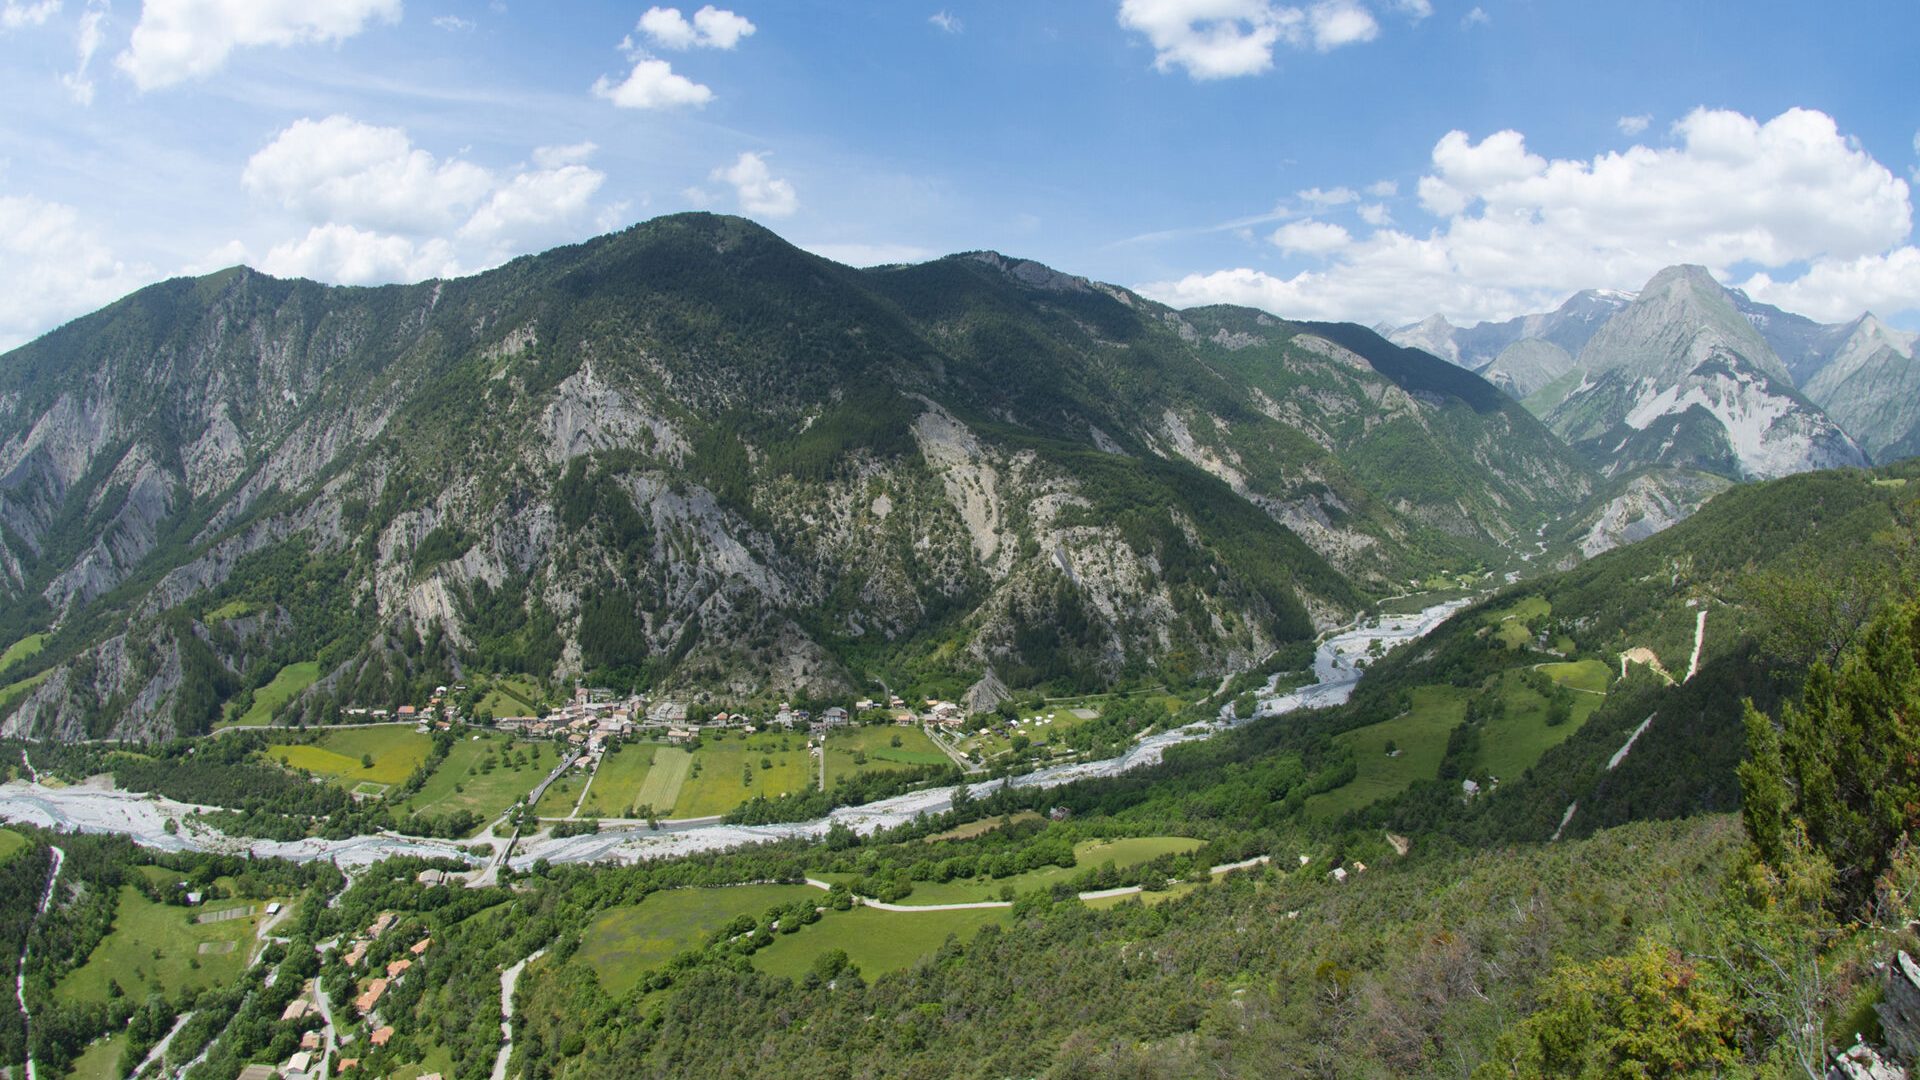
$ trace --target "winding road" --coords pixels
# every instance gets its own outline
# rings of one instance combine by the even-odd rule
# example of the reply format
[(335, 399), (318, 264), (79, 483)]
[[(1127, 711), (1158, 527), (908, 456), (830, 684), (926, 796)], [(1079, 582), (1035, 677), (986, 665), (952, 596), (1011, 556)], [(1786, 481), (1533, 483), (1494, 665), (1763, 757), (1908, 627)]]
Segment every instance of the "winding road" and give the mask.
[(508, 1066), (513, 1045), (512, 1036), (513, 1000), (519, 977), (529, 963), (540, 958), (546, 951), (543, 947), (503, 971), (501, 979), (502, 1042), (491, 1075), (492, 1080), (506, 1080)]
[[(23, 941), (16, 979), (16, 996), (23, 1020), (23, 1039), (27, 1047), (25, 1070), (27, 1080), (37, 1080), (37, 1068), (32, 1056), (30, 1035), (31, 1015), (24, 992), (24, 976), (29, 957), (28, 944)], [(46, 913), (51, 901), (64, 860), (64, 851), (57, 846), (50, 846), (52, 862), (47, 884), (35, 915), (35, 921)]]

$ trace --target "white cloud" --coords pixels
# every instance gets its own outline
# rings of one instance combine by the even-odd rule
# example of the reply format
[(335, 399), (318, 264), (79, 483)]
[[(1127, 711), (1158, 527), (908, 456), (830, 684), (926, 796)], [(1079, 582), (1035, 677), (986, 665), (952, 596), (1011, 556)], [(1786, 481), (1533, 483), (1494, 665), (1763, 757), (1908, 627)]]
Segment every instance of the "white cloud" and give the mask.
[(1257, 74), (1271, 68), (1274, 46), (1283, 41), (1298, 46), (1304, 39), (1305, 14), (1299, 9), (1260, 0), (1123, 0), (1117, 18), (1122, 27), (1143, 33), (1156, 51), (1154, 66), (1163, 73), (1181, 67), (1196, 81)]
[(629, 76), (616, 86), (603, 76), (591, 87), (594, 95), (609, 101), (617, 107), (641, 109), (662, 109), (683, 106), (703, 106), (713, 98), (712, 90), (674, 72), (667, 61), (649, 58), (638, 59)]
[(472, 20), (449, 14), (435, 17), (432, 22), (435, 27), (452, 32), (464, 32), (476, 29), (477, 24)]
[(534, 163), (543, 169), (557, 169), (563, 166), (584, 163), (600, 148), (592, 141), (584, 141), (580, 143), (556, 146), (547, 146), (536, 148), (533, 153)]
[(596, 215), (593, 202), (606, 176), (586, 163), (597, 148), (591, 143), (536, 148), (532, 164), (501, 173), (460, 159), (442, 159), (414, 145), (404, 129), (367, 125), (346, 116), (297, 120), (248, 161), (241, 184), (256, 197), (297, 213), (311, 224), (305, 236), (273, 246), (262, 264), (267, 271), (355, 284), (446, 276), (482, 269), (516, 255), (577, 238), (604, 219), (606, 210)]
[(1491, 21), (1490, 16), (1483, 7), (1475, 6), (1468, 11), (1461, 19), (1462, 28), (1470, 28), (1477, 25), (1485, 25)]
[[(1325, 52), (1346, 45), (1374, 40), (1380, 25), (1360, 0), (1322, 0), (1306, 9), (1269, 0), (1122, 0), (1117, 18), (1122, 27), (1143, 34), (1155, 50), (1155, 69), (1165, 72), (1180, 68), (1197, 81), (1259, 74), (1272, 68), (1274, 49), (1281, 44)], [(1428, 0), (1400, 0), (1397, 6), (1418, 19), (1431, 9)]]
[(733, 165), (713, 170), (710, 179), (731, 185), (734, 189), (741, 209), (747, 213), (776, 218), (789, 216), (798, 210), (797, 192), (788, 180), (773, 177), (763, 155), (744, 151)]
[(1343, 226), (1308, 219), (1283, 225), (1272, 234), (1271, 241), (1286, 252), (1313, 255), (1326, 255), (1344, 249), (1352, 243), (1352, 237)]
[(93, 100), (95, 87), (89, 72), (91, 62), (103, 41), (103, 26), (106, 16), (105, 8), (94, 3), (82, 14), (77, 27), (75, 40), (76, 62), (75, 70), (69, 74), (61, 76), (60, 81), (79, 105), (90, 105)]
[(1644, 132), (1651, 124), (1652, 118), (1648, 113), (1629, 116), (1623, 116), (1618, 119), (1617, 126), (1622, 133), (1630, 137), (1637, 136)]
[(242, 184), (250, 193), (302, 214), (317, 223), (338, 222), (388, 232), (423, 234), (441, 231), (457, 223), (496, 186), (490, 171), (460, 159), (441, 161), (426, 150), (413, 147), (404, 129), (368, 125), (337, 114), (321, 120), (303, 119), (295, 122), (249, 160), (242, 175)]
[(929, 17), (928, 22), (947, 34), (956, 34), (962, 32), (964, 28), (962, 21), (957, 17), (946, 11), (942, 10)]
[(39, 0), (35, 2), (23, 2), (19, 0), (5, 0), (0, 5), (0, 29), (9, 30), (43, 25), (62, 8), (62, 0)]
[(126, 265), (74, 207), (33, 197), (0, 195), (0, 352), (22, 344), (56, 324), (100, 307), (153, 279), (150, 269)]
[[(1763, 123), (1734, 112), (1697, 109), (1673, 126), (1670, 147), (1637, 146), (1584, 159), (1549, 160), (1529, 151), (1520, 132), (1500, 131), (1475, 142), (1463, 132), (1449, 132), (1432, 148), (1432, 171), (1419, 182), (1420, 204), (1443, 221), (1425, 236), (1384, 228), (1338, 249), (1330, 266), (1283, 277), (1245, 268), (1147, 285), (1142, 291), (1175, 302), (1251, 301), (1287, 316), (1411, 321), (1437, 311), (1457, 320), (1503, 317), (1551, 306), (1579, 287), (1637, 288), (1662, 267), (1683, 262), (1704, 264), (1728, 281), (1734, 269), (1751, 274), (1751, 294), (1819, 318), (1849, 317), (1870, 306), (1884, 316), (1920, 308), (1920, 258), (1911, 245), (1913, 217), (1908, 184), (1848, 139), (1823, 113), (1795, 108)], [(1290, 250), (1311, 252), (1300, 232)], [(1776, 282), (1770, 274), (1798, 273), (1794, 280)]]
[(1324, 53), (1344, 45), (1373, 41), (1379, 33), (1379, 25), (1369, 11), (1353, 0), (1324, 0), (1311, 8), (1310, 17), (1314, 48)]
[(1867, 255), (1852, 259), (1824, 259), (1814, 262), (1800, 278), (1776, 283), (1769, 274), (1761, 271), (1740, 285), (1753, 298), (1823, 321), (1834, 322), (1851, 319), (1868, 310), (1881, 315), (1920, 309), (1920, 249), (1909, 244), (1880, 255)]
[(1366, 223), (1377, 228), (1386, 226), (1392, 223), (1392, 218), (1387, 206), (1379, 203), (1370, 203), (1359, 206), (1356, 211), (1357, 215)]
[(1395, 7), (1416, 21), (1427, 18), (1434, 12), (1430, 0), (1396, 0)]
[(165, 87), (193, 78), (204, 78), (223, 66), (233, 49), (250, 46), (334, 42), (358, 35), (371, 20), (397, 21), (401, 14), (401, 0), (144, 0), (140, 22), (134, 28), (129, 46), (115, 61), (143, 92)]
[(681, 194), (688, 204), (697, 208), (704, 208), (714, 205), (718, 200), (715, 194), (698, 186), (690, 186), (683, 189)]
[(581, 217), (605, 180), (605, 174), (581, 164), (568, 164), (555, 168), (517, 174), (492, 193), (457, 234), (459, 239), (496, 247), (537, 245), (540, 240), (551, 235), (555, 226)]
[(1364, 190), (1367, 195), (1377, 198), (1391, 198), (1398, 195), (1398, 183), (1392, 180), (1382, 180), (1370, 185)]
[(801, 247), (818, 255), (849, 266), (862, 267), (923, 262), (935, 256), (935, 252), (930, 249), (912, 245), (887, 243), (873, 244), (851, 242), (847, 243), (802, 243)]
[(442, 239), (418, 240), (359, 229), (353, 226), (332, 223), (313, 227), (303, 238), (274, 246), (262, 260), (261, 269), (274, 276), (311, 278), (339, 284), (362, 285), (455, 276), (462, 272), (449, 243)]
[(1296, 193), (1296, 197), (1317, 207), (1325, 208), (1356, 202), (1359, 196), (1351, 189), (1343, 186), (1330, 189), (1323, 189), (1316, 187), (1303, 190)]
[(733, 49), (742, 38), (752, 35), (757, 28), (749, 20), (732, 12), (706, 5), (696, 12), (689, 22), (677, 8), (652, 7), (642, 15), (637, 28), (657, 47), (680, 51), (695, 48)]

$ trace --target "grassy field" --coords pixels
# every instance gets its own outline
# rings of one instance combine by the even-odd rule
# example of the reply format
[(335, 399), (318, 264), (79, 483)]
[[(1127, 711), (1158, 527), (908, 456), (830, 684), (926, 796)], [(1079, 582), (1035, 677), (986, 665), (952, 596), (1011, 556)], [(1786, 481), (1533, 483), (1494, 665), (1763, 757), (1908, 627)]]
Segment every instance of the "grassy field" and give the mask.
[[(801, 735), (758, 734), (751, 736), (702, 737), (702, 746), (693, 753), (692, 765), (674, 803), (673, 817), (684, 818), (724, 814), (759, 794), (774, 797), (807, 789), (816, 782), (815, 770)], [(761, 768), (762, 758), (772, 763), (772, 768)]]
[(205, 616), (206, 621), (211, 622), (228, 620), (242, 617), (253, 613), (258, 607), (251, 602), (243, 599), (234, 599), (207, 612)]
[(31, 676), (0, 688), (0, 710), (9, 707), (18, 699), (24, 696), (52, 674), (53, 669), (49, 668)]
[(969, 941), (980, 928), (989, 924), (1010, 925), (1011, 909), (1001, 908), (905, 913), (859, 907), (843, 912), (828, 910), (818, 922), (789, 935), (780, 933), (772, 944), (755, 952), (752, 963), (766, 974), (801, 979), (819, 955), (835, 948), (844, 950), (866, 979), (907, 967), (940, 948), (950, 934)]
[(1120, 868), (1131, 867), (1169, 853), (1189, 851), (1202, 846), (1202, 841), (1180, 837), (1141, 837), (1107, 841), (1089, 840), (1075, 844), (1076, 865), (1072, 868), (1046, 867), (999, 879), (988, 878), (960, 879), (948, 882), (915, 882), (912, 893), (899, 902), (905, 905), (933, 905), (998, 900), (1009, 885), (1018, 894), (1048, 887), (1109, 862)]
[(1501, 676), (1500, 689), (1503, 710), (1499, 716), (1487, 720), (1481, 733), (1480, 764), (1495, 777), (1508, 780), (1520, 777), (1549, 749), (1559, 744), (1579, 729), (1604, 700), (1608, 671), (1600, 661), (1543, 665), (1541, 670), (1557, 683), (1574, 689), (1571, 719), (1557, 726), (1547, 726), (1549, 701), (1527, 686), (1520, 671), (1510, 671)]
[(25, 837), (18, 833), (7, 829), (0, 829), (0, 863), (3, 863), (27, 848), (28, 842)]
[(74, 1061), (70, 1072), (66, 1074), (69, 1080), (120, 1080), (122, 1074), (118, 1067), (120, 1057), (128, 1043), (125, 1032), (96, 1040)]
[(490, 823), (531, 790), (559, 760), (554, 748), (548, 744), (516, 742), (504, 734), (488, 733), (476, 740), (468, 736), (456, 742), (441, 765), (402, 809), (410, 813), (446, 814), (463, 810), (472, 811)]
[(990, 818), (968, 823), (925, 837), (924, 841), (930, 843), (960, 839), (968, 839), (979, 836), (1009, 824), (1039, 819), (1040, 815), (1036, 811), (1024, 810), (1005, 818)]
[[(604, 755), (585, 804), (579, 810), (584, 815), (593, 810), (606, 817), (627, 817), (635, 806), (645, 801), (640, 798), (641, 791), (646, 787), (656, 755), (673, 748), (648, 743), (624, 744), (619, 752)], [(657, 813), (663, 808), (655, 807)], [(686, 757), (683, 751), (678, 756)]]
[(665, 816), (676, 804), (691, 767), (693, 755), (686, 750), (676, 747), (658, 747), (653, 751), (651, 767), (634, 797), (634, 803), (653, 807), (656, 813)]
[[(829, 787), (841, 777), (863, 772), (886, 771), (918, 765), (945, 765), (951, 761), (919, 727), (884, 726), (851, 728), (830, 733), (826, 740), (826, 779)], [(855, 753), (863, 755), (863, 762), (856, 764)]]
[[(250, 958), (260, 911), (265, 910), (263, 901), (219, 901), (196, 910), (153, 903), (132, 886), (122, 886), (111, 933), (100, 942), (85, 964), (67, 975), (55, 988), (56, 997), (66, 1002), (106, 1002), (109, 982), (117, 982), (134, 1001), (143, 1000), (149, 991), (174, 994), (183, 989), (199, 990), (228, 983), (242, 971)], [(238, 907), (248, 908), (252, 915), (208, 923), (196, 921), (202, 916)]]
[(496, 718), (500, 717), (538, 715), (538, 703), (544, 695), (532, 680), (521, 677), (502, 677), (492, 680), (487, 693), (476, 708)]
[(787, 905), (801, 898), (823, 900), (826, 894), (805, 885), (754, 885), (722, 888), (666, 890), (648, 895), (641, 903), (602, 911), (588, 926), (579, 955), (596, 971), (604, 990), (618, 998), (635, 986), (646, 972), (658, 968), (679, 952), (702, 945), (710, 934), (741, 914), (758, 916), (770, 908)]
[(46, 633), (37, 633), (26, 636), (8, 646), (0, 656), (0, 672), (3, 672), (15, 664), (27, 660), (41, 651), (48, 637)]
[[(1463, 720), (1467, 692), (1450, 686), (1419, 687), (1412, 691), (1412, 708), (1400, 717), (1340, 734), (1335, 739), (1353, 749), (1359, 770), (1355, 779), (1342, 787), (1308, 798), (1304, 808), (1309, 815), (1328, 819), (1402, 792), (1415, 781), (1435, 776), (1451, 730)], [(1399, 756), (1387, 756), (1387, 742), (1397, 745)]]
[[(390, 785), (402, 782), (426, 760), (431, 747), (431, 737), (415, 732), (411, 726), (397, 724), (331, 731), (314, 744), (268, 746), (266, 753), (273, 760), (320, 775), (330, 777), (350, 788), (366, 783)], [(372, 767), (362, 767), (362, 756), (372, 757)]]
[(1492, 627), (1495, 638), (1509, 649), (1519, 649), (1524, 647), (1534, 638), (1530, 627), (1533, 622), (1550, 614), (1551, 606), (1545, 598), (1531, 595), (1508, 607), (1488, 613), (1484, 620)]
[(263, 726), (269, 723), (276, 709), (315, 682), (320, 673), (318, 662), (303, 662), (285, 666), (266, 684), (255, 691), (252, 704), (245, 713), (236, 717), (231, 715), (220, 726)]
[(1602, 662), (1595, 659), (1575, 662), (1542, 664), (1539, 669), (1556, 683), (1578, 691), (1604, 695), (1610, 683), (1612, 669)]
[(548, 787), (534, 807), (538, 816), (546, 818), (566, 818), (571, 815), (591, 775), (590, 771), (580, 769), (577, 763), (574, 767)]

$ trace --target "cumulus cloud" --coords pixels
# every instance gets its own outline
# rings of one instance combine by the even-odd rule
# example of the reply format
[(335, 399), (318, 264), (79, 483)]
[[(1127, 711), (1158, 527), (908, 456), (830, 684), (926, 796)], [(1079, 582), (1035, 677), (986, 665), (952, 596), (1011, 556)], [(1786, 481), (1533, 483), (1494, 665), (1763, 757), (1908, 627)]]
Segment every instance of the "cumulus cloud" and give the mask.
[(1421, 20), (1431, 16), (1433, 9), (1430, 0), (1396, 0), (1394, 7), (1416, 21)]
[(1370, 203), (1359, 206), (1356, 211), (1357, 216), (1367, 224), (1377, 227), (1383, 227), (1392, 223), (1392, 219), (1388, 207), (1379, 203)]
[(1470, 28), (1474, 26), (1487, 24), (1491, 21), (1490, 16), (1483, 7), (1475, 6), (1462, 17), (1461, 24), (1463, 28)]
[(84, 106), (92, 104), (95, 88), (89, 70), (93, 58), (103, 41), (103, 27), (106, 17), (103, 0), (97, 0), (82, 14), (77, 27), (75, 40), (76, 66), (74, 72), (61, 76), (60, 81), (77, 103)]
[(1391, 198), (1398, 195), (1398, 185), (1396, 181), (1390, 180), (1382, 180), (1369, 185), (1365, 190), (1366, 194), (1375, 198)]
[(477, 25), (474, 21), (457, 16), (449, 14), (435, 17), (432, 22), (435, 27), (452, 32), (463, 32), (475, 30)]
[(1378, 36), (1379, 26), (1369, 11), (1352, 0), (1325, 0), (1311, 8), (1309, 18), (1315, 50), (1326, 52), (1345, 45), (1371, 41)]
[(1271, 241), (1284, 251), (1311, 255), (1326, 255), (1348, 247), (1352, 241), (1351, 235), (1343, 226), (1309, 219), (1282, 225), (1272, 234)]
[(1640, 115), (1623, 116), (1618, 119), (1617, 126), (1622, 133), (1630, 137), (1637, 136), (1643, 133), (1650, 126), (1652, 119), (1649, 114), (1638, 114)]
[(247, 161), (241, 183), (254, 197), (294, 213), (311, 223), (306, 235), (274, 246), (261, 265), (270, 272), (355, 284), (446, 276), (494, 266), (508, 257), (572, 239), (595, 222), (593, 202), (606, 176), (587, 164), (596, 148), (592, 143), (535, 148), (531, 165), (500, 172), (457, 158), (445, 159), (414, 145), (404, 129), (370, 125), (339, 115), (296, 121)]
[(248, 192), (297, 212), (317, 222), (341, 222), (385, 232), (423, 234), (441, 231), (460, 222), (497, 184), (489, 170), (462, 160), (440, 160), (428, 151), (414, 147), (404, 129), (366, 124), (338, 114), (321, 120), (300, 119), (249, 159), (241, 178)]
[(62, 6), (62, 0), (39, 0), (35, 2), (23, 2), (19, 0), (5, 0), (0, 5), (0, 29), (11, 30), (32, 26), (44, 25), (52, 16), (58, 13)]
[(964, 29), (962, 21), (957, 17), (946, 11), (942, 10), (929, 17), (928, 22), (945, 33), (952, 34), (960, 33)]
[[(1282, 277), (1251, 269), (1229, 270), (1145, 286), (1143, 291), (1175, 303), (1248, 302), (1290, 316), (1410, 321), (1438, 311), (1457, 319), (1498, 318), (1551, 306), (1579, 287), (1637, 288), (1662, 267), (1683, 262), (1704, 264), (1726, 281), (1748, 272), (1750, 294), (1818, 318), (1849, 317), (1870, 306), (1884, 315), (1920, 307), (1908, 184), (1838, 131), (1831, 118), (1813, 110), (1793, 109), (1763, 123), (1735, 112), (1697, 109), (1673, 126), (1670, 146), (1638, 146), (1585, 159), (1548, 159), (1531, 152), (1519, 131), (1500, 131), (1475, 140), (1464, 132), (1448, 132), (1432, 148), (1431, 171), (1418, 182), (1419, 204), (1442, 222), (1424, 236), (1384, 227), (1335, 249), (1330, 266)], [(1300, 233), (1286, 249), (1310, 255), (1310, 234)]]
[(149, 281), (153, 277), (149, 268), (131, 266), (116, 256), (99, 231), (83, 220), (78, 209), (30, 196), (0, 196), (0, 351), (8, 350), (38, 335), (50, 326), (98, 308)]
[(681, 106), (702, 106), (714, 98), (711, 89), (674, 72), (667, 61), (650, 58), (637, 59), (627, 78), (616, 85), (603, 75), (592, 87), (593, 93), (618, 107), (640, 109), (663, 109)]
[(251, 46), (335, 42), (358, 35), (373, 20), (396, 22), (401, 16), (402, 0), (146, 0), (128, 47), (114, 61), (145, 92), (196, 78), (204, 78), (222, 67), (234, 49)]
[(1800, 277), (1779, 283), (1762, 270), (1740, 285), (1753, 298), (1823, 321), (1834, 322), (1852, 319), (1867, 310), (1883, 315), (1920, 309), (1920, 249), (1909, 244), (1879, 255), (1866, 255), (1851, 259), (1823, 259), (1815, 262)]
[[(1122, 0), (1117, 18), (1122, 27), (1142, 34), (1155, 50), (1155, 69), (1165, 72), (1180, 68), (1197, 81), (1259, 74), (1272, 68), (1274, 50), (1279, 45), (1328, 51), (1346, 45), (1373, 40), (1379, 33), (1378, 21), (1358, 0), (1322, 0), (1307, 9), (1266, 0)], [(1427, 0), (1403, 0), (1400, 7), (1419, 18)]]
[(638, 28), (656, 47), (679, 51), (697, 48), (734, 49), (741, 39), (752, 35), (756, 29), (753, 23), (731, 11), (717, 9), (710, 4), (698, 10), (690, 21), (676, 8), (652, 7), (641, 16)]
[(331, 223), (313, 227), (303, 238), (275, 245), (261, 261), (261, 269), (274, 276), (310, 278), (339, 284), (364, 285), (455, 276), (463, 271), (448, 241), (441, 239), (420, 239), (379, 233), (348, 225)]
[(798, 197), (793, 185), (787, 180), (774, 177), (763, 155), (744, 151), (733, 165), (713, 170), (710, 179), (733, 186), (740, 207), (746, 213), (776, 218), (789, 216), (798, 210)]

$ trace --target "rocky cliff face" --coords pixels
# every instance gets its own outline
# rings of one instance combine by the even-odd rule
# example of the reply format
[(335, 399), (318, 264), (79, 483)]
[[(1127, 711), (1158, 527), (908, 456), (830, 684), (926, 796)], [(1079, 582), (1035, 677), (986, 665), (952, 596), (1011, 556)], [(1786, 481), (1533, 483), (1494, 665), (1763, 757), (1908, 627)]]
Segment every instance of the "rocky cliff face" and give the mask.
[(1868, 463), (1858, 446), (1824, 413), (1795, 390), (1785, 364), (1703, 268), (1675, 266), (1655, 276), (1633, 303), (1609, 320), (1582, 349), (1576, 364), (1581, 380), (1545, 413), (1549, 424), (1611, 475), (1622, 475), (1644, 466), (1678, 466), (1740, 478), (1770, 478), (1813, 469)]
[(1308, 328), (1237, 308), (1178, 313), (1121, 290), (989, 253), (866, 272), (832, 265), (740, 220), (688, 214), (517, 262), (473, 279), (374, 289), (335, 289), (238, 270), (154, 286), (0, 359), (0, 637), (48, 632), (46, 651), (0, 678), (6, 733), (142, 737), (200, 728), (291, 663), (318, 663), (321, 677), (289, 707), (288, 718), (395, 701), (473, 669), (602, 680), (715, 700), (915, 683), (956, 695), (969, 685), (1188, 684), (1245, 666), (1438, 564), (1485, 560), (1587, 494), (1590, 473), (1539, 424), (1480, 380), (1353, 328)]
[(1920, 335), (1889, 328), (1869, 313), (1854, 322), (1828, 362), (1806, 384), (1806, 394), (1855, 437), (1875, 461), (1888, 462), (1920, 453), (1920, 358), (1915, 357)]

